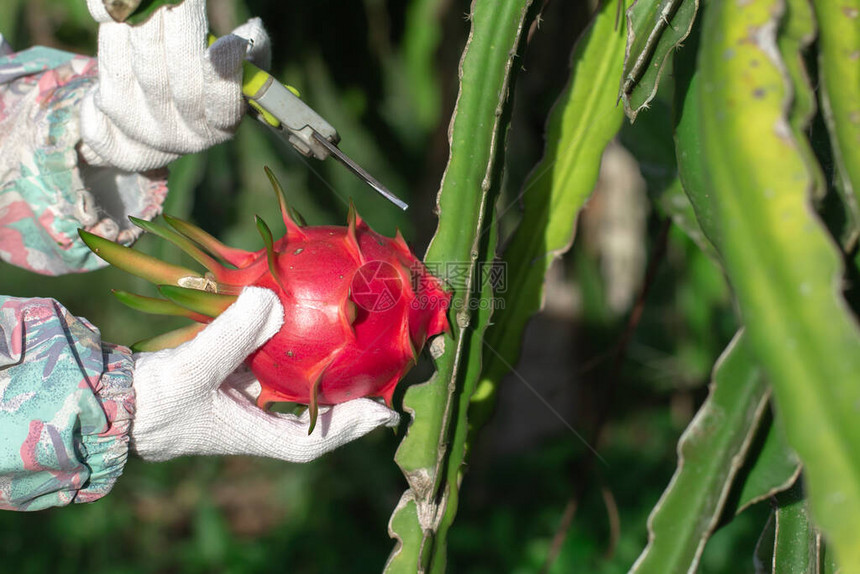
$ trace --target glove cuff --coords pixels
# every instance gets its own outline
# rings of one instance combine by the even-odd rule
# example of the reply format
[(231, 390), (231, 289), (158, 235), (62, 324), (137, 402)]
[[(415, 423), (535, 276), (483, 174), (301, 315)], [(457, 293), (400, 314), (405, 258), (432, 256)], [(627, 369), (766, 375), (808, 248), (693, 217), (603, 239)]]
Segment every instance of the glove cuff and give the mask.
[(130, 449), (146, 461), (165, 461), (194, 451), (193, 445), (205, 438), (198, 436), (201, 425), (197, 424), (199, 415), (192, 403), (196, 398), (175, 388), (171, 393), (159, 388), (159, 382), (163, 376), (161, 359), (169, 354), (170, 350), (155, 353), (134, 355), (135, 365), (133, 384), (135, 391), (135, 414), (130, 431)]

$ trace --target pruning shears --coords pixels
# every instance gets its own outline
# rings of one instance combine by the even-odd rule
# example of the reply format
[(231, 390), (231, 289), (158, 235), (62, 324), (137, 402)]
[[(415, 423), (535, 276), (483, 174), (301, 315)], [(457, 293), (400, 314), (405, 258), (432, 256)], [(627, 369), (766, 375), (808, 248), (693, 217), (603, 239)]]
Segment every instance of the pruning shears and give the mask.
[(404, 211), (409, 206), (390, 191), (337, 147), (340, 137), (334, 127), (300, 99), (295, 89), (280, 83), (273, 76), (247, 61), (244, 64), (243, 83), (243, 93), (258, 119), (303, 155), (323, 160), (329, 157), (333, 157), (344, 165), (376, 191)]
[[(335, 158), (376, 191), (404, 211), (407, 205), (337, 147), (341, 138), (335, 128), (309, 106), (301, 100), (296, 90), (281, 83), (267, 72), (246, 61), (243, 70), (243, 94), (259, 120), (304, 156), (323, 160), (329, 157)], [(180, 4), (183, 0), (103, 0), (106, 9), (114, 20), (134, 25), (144, 22), (162, 5)], [(210, 44), (216, 40), (215, 36), (210, 34), (209, 39)]]

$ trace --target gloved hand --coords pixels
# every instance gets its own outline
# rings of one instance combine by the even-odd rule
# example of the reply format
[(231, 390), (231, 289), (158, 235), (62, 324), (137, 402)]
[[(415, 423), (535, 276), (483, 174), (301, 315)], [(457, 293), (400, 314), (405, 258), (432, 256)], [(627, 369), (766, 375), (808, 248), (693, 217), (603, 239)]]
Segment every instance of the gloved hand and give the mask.
[(127, 171), (137, 172), (162, 167), (182, 155), (199, 151), (229, 139), (237, 127), (246, 109), (241, 92), (243, 60), (247, 58), (259, 66), (268, 68), (270, 59), (269, 39), (259, 19), (253, 19), (207, 47), (208, 24), (205, 0), (184, 0), (183, 4), (159, 8), (146, 23), (135, 26), (113, 21), (104, 6), (103, 0), (87, 0), (90, 13), (100, 23), (98, 45), (99, 83), (82, 101), (80, 154), (87, 163), (98, 166), (110, 165)]
[(244, 359), (277, 332), (283, 322), (283, 308), (273, 291), (256, 287), (246, 287), (235, 302), (192, 340), (172, 349), (135, 355), (133, 385), (136, 395), (136, 408), (131, 430), (131, 448), (145, 460), (160, 461), (183, 455), (209, 455), (244, 454), (270, 457), (296, 462), (306, 462), (353, 440), (382, 425), (395, 426), (400, 419), (397, 413), (370, 399), (358, 399), (328, 408), (322, 407), (313, 433), (308, 436), (309, 420), (307, 413), (301, 416), (272, 413), (259, 409), (252, 400), (259, 394), (259, 386), (252, 374), (241, 366)]

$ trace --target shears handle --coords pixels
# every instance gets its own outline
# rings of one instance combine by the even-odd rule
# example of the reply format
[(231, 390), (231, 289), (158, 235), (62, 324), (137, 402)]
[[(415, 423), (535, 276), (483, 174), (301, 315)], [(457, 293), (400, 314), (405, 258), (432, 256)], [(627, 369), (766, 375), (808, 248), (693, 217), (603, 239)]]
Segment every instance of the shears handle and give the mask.
[(340, 137), (335, 128), (298, 97), (297, 91), (280, 83), (271, 75), (246, 60), (244, 64), (243, 83), (243, 94), (257, 114), (258, 119), (273, 129), (281, 131), (283, 135), (296, 150), (308, 157), (313, 157), (322, 160), (330, 156), (330, 148), (319, 141), (320, 136), (332, 145), (338, 145)]

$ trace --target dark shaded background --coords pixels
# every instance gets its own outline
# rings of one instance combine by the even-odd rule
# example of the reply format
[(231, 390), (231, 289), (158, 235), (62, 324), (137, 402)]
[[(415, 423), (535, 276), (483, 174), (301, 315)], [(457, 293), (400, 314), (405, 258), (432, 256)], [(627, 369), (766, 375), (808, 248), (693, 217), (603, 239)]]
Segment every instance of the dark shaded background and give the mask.
[[(502, 388), (497, 412), (475, 448), (463, 486), (460, 514), (450, 537), (450, 572), (626, 572), (647, 541), (645, 522), (675, 468), (675, 442), (705, 396), (709, 370), (736, 327), (721, 272), (677, 229), (665, 227), (662, 217), (651, 208), (637, 162), (618, 144), (608, 151), (598, 191), (584, 211), (575, 247), (550, 273), (546, 310), (530, 327), (522, 363)], [(334, 162), (305, 161), (255, 123), (246, 120), (233, 141), (172, 165), (167, 213), (192, 220), (236, 247), (261, 248), (252, 215), (261, 214), (279, 235), (277, 207), (262, 168), (272, 165), (295, 207), (313, 224), (344, 222), (349, 197), (372, 227), (391, 236), (397, 226), (420, 255), (435, 228), (434, 200), (447, 158), (446, 131), (457, 89), (457, 65), (469, 30), (468, 3), (449, 0), (280, 2), (275, 0), (210, 0), (211, 26), (220, 35), (253, 14), (263, 17), (273, 41), (273, 70), (340, 131), (344, 150), (413, 206), (406, 215), (389, 205)], [(131, 460), (113, 493), (97, 503), (34, 513), (0, 512), (0, 572), (379, 572), (393, 546), (386, 532), (388, 518), (406, 484), (391, 460), (399, 438), (381, 430), (312, 464), (298, 465), (252, 458), (186, 458), (156, 465)], [(518, 188), (541, 154), (543, 125), (550, 106), (566, 81), (570, 50), (594, 5), (556, 0), (548, 3), (520, 66), (501, 207), (515, 206)], [(101, 328), (105, 340), (127, 344), (175, 326), (174, 320), (146, 317), (124, 308), (108, 294), (110, 287), (148, 293), (147, 284), (109, 269), (78, 276), (45, 279), (0, 263), (0, 294), (54, 297)], [(93, 55), (96, 29), (82, 0), (2, 0), (0, 30), (17, 49), (40, 44)], [(741, 516), (708, 543), (701, 572), (752, 572), (752, 548), (768, 509), (759, 507)], [(620, 353), (618, 346), (638, 298), (644, 298), (642, 321)], [(147, 236), (138, 246), (165, 259), (180, 260), (174, 250)], [(423, 380), (429, 369), (426, 361), (407, 378), (407, 384)], [(516, 225), (517, 209), (505, 210), (503, 234)], [(572, 429), (593, 443), (603, 460), (596, 460)], [(644, 281), (649, 261), (655, 270), (652, 281)]]

